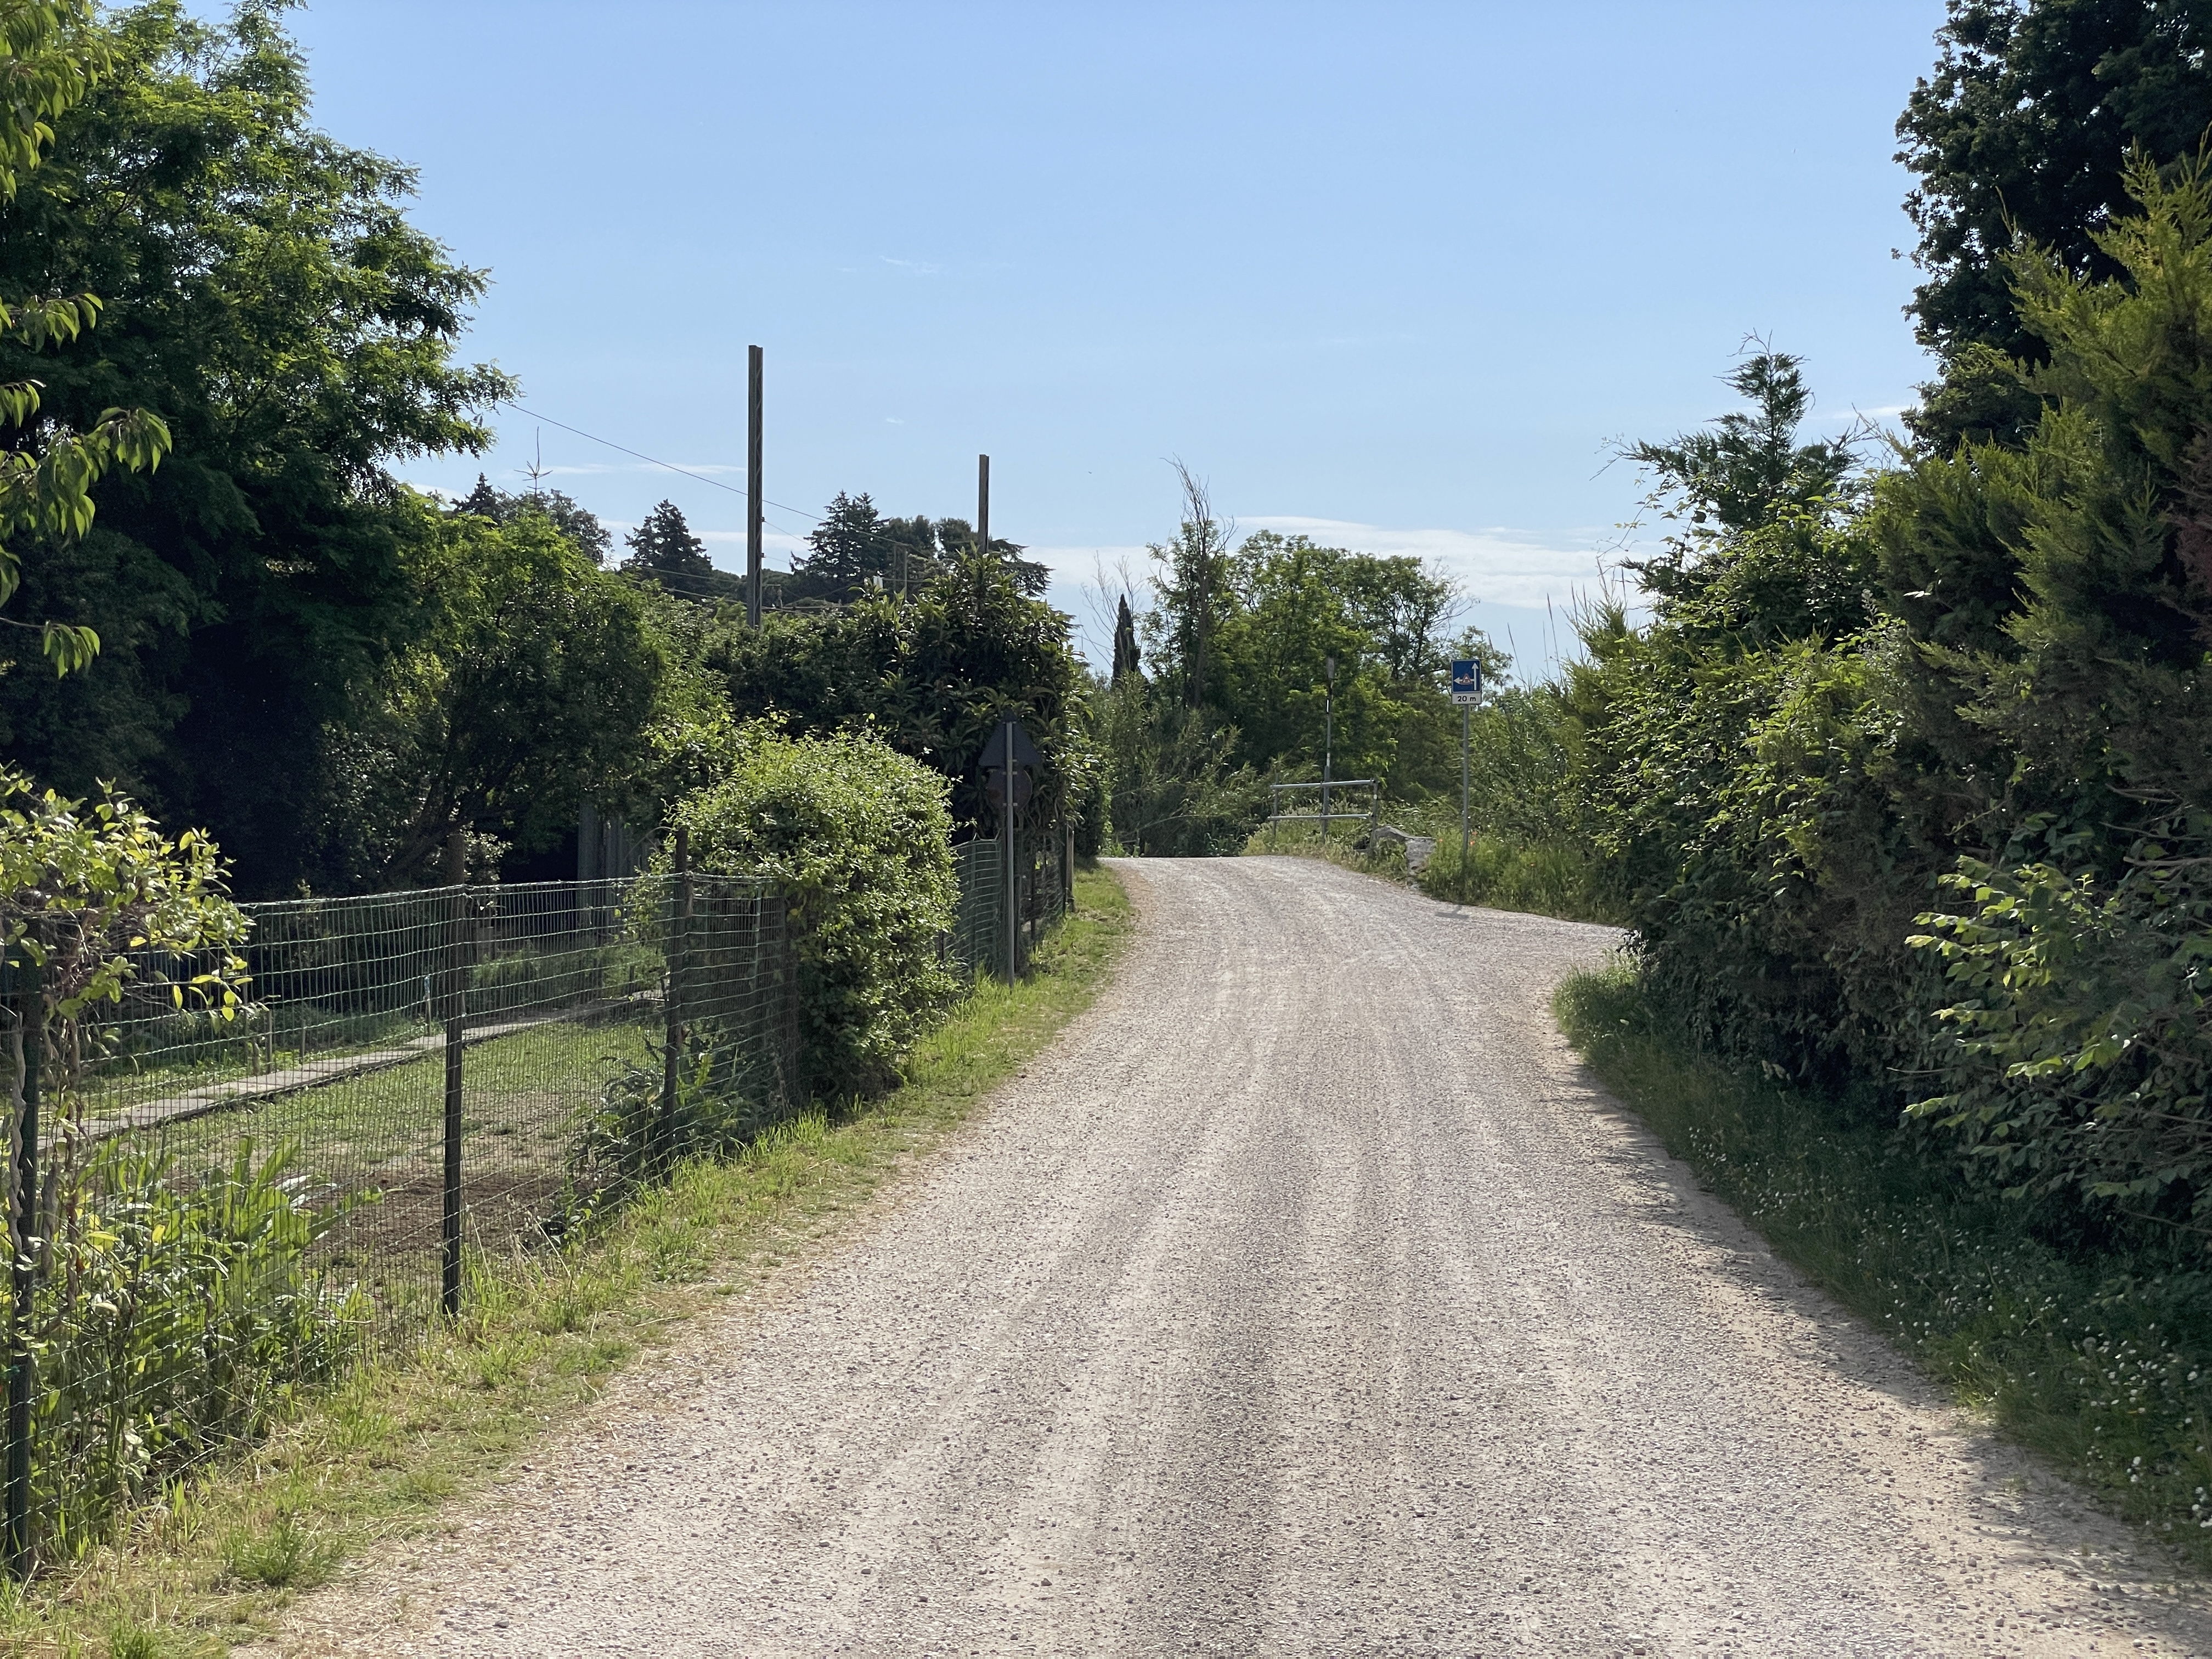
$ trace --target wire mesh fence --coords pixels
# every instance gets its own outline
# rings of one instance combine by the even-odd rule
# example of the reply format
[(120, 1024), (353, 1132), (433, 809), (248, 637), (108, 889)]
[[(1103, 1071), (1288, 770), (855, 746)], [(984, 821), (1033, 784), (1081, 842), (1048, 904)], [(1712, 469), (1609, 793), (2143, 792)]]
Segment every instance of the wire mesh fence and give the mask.
[[(970, 978), (980, 972), (1006, 978), (1010, 951), (1014, 954), (1016, 974), (1025, 973), (1038, 938), (1073, 907), (1073, 848), (1066, 823), (1059, 821), (1018, 829), (1010, 872), (1005, 838), (975, 839), (953, 848), (959, 896), (954, 927), (948, 940), (949, 954)], [(1014, 895), (1015, 924), (1011, 929), (1006, 920), (1010, 879)]]
[(457, 1309), (473, 1267), (558, 1241), (611, 1201), (691, 1152), (735, 1144), (794, 1109), (799, 1013), (793, 931), (782, 902), (757, 879), (657, 874), (614, 880), (474, 887), (249, 906), (247, 1005), (228, 1022), (177, 998), (198, 963), (146, 956), (121, 1004), (70, 1024), (9, 1032), (23, 1045), (6, 1174), (15, 1271), (8, 1282), (7, 1544), (16, 1565), (73, 1555), (140, 1499), (215, 1448), (262, 1430), (300, 1390), (331, 1378), (367, 1350)]

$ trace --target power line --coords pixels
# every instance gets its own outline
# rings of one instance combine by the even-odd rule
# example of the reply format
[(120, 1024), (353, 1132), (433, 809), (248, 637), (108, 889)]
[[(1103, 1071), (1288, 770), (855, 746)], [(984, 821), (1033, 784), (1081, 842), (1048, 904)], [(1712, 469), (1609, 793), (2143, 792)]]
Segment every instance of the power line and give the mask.
[[(533, 419), (544, 421), (575, 435), (702, 483), (743, 496), (747, 491), (639, 452), (623, 445), (587, 432), (552, 417), (544, 416), (511, 400), (504, 400), (507, 405)], [(765, 504), (820, 523), (822, 517), (803, 509), (763, 499)], [(776, 526), (781, 534), (793, 534)]]

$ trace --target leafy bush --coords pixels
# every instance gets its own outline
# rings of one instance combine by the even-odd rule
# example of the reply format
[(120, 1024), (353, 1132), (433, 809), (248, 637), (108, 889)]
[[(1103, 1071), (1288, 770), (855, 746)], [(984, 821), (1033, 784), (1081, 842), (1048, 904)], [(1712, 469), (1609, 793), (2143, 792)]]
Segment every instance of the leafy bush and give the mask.
[(2102, 1234), (2126, 1222), (2199, 1227), (2212, 1212), (2212, 1128), (2203, 1102), (2212, 1075), (2200, 972), (2212, 910), (2199, 875), (2212, 780), (2212, 158), (2184, 159), (2163, 173), (2138, 155), (2127, 170), (2139, 211), (2094, 232), (2112, 276), (2081, 276), (2029, 246), (2008, 255), (2021, 323), (2047, 348), (2047, 362), (2002, 364), (2033, 418), (1996, 437), (1901, 456), (1870, 483), (1852, 477), (1833, 443), (1797, 441), (1807, 399), (1793, 361), (1767, 355), (1758, 413), (1673, 447), (1640, 446), (1685, 529), (1640, 571), (1657, 605), (1647, 627), (1598, 617), (1569, 689), (1595, 840), (1626, 897), (1646, 987), (1699, 1044), (1860, 1102), (1881, 1122), (1906, 1105), (1953, 1133), (1971, 1170), (2028, 1198), (2051, 1226)]
[(161, 1158), (112, 1141), (56, 1173), (58, 1216), (44, 1250), (30, 1323), (38, 1384), (33, 1464), (34, 1516), (42, 1557), (66, 1559), (105, 1539), (127, 1509), (172, 1473), (226, 1442), (262, 1433), (300, 1394), (336, 1376), (373, 1316), (365, 1294), (311, 1266), (312, 1248), (343, 1212), (325, 1204), (290, 1166), (295, 1148), (287, 1143), (257, 1162), (251, 1145), (241, 1145), (232, 1164), (195, 1183)]
[(647, 1038), (648, 1063), (624, 1062), (604, 1085), (600, 1098), (580, 1114), (571, 1125), (567, 1189), (561, 1212), (547, 1220), (548, 1233), (566, 1236), (692, 1157), (729, 1154), (767, 1128), (782, 1107), (778, 1079), (765, 1073), (754, 1050), (726, 1041), (717, 1021), (705, 1020), (687, 1026), (677, 1063), (672, 1110), (666, 1087), (666, 1046)]
[(1462, 866), (1455, 823), (1447, 830), (1439, 830), (1431, 858), (1416, 878), (1421, 891), (1453, 902), (1487, 906), (1588, 921), (1609, 921), (1616, 919), (1601, 865), (1587, 849), (1553, 842), (1527, 842), (1495, 834), (1473, 839), (1467, 861)]
[(2022, 1196), (2069, 1193), (2130, 1215), (2212, 1231), (2212, 1029), (2205, 1018), (2212, 970), (2212, 817), (2193, 812), (2168, 826), (2175, 833), (2138, 844), (2126, 874), (2112, 884), (2078, 866), (2082, 835), (2056, 835), (2046, 858), (2001, 868), (1970, 862), (1945, 885), (1972, 901), (1956, 913), (1929, 912), (1913, 944), (1940, 955), (1959, 1000), (1939, 1015), (1951, 1036), (1935, 1048), (1944, 1091), (1911, 1109), (1960, 1132), (1975, 1155)]
[(823, 1096), (873, 1092), (894, 1080), (896, 1062), (930, 1017), (951, 1000), (956, 984), (940, 957), (940, 938), (952, 925), (956, 903), (945, 783), (939, 775), (864, 733), (793, 738), (758, 724), (745, 730), (728, 778), (678, 803), (672, 823), (688, 830), (694, 865), (705, 872), (766, 876), (789, 904), (799, 941), (802, 1085)]

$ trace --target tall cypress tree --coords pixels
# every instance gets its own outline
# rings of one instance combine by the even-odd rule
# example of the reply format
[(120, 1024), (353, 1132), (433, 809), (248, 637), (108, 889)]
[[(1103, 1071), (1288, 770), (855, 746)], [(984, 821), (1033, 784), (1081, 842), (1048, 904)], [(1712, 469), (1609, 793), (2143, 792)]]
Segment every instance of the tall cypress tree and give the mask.
[(1119, 599), (1114, 639), (1111, 683), (1118, 685), (1126, 679), (1139, 673), (1141, 657), (1133, 617), (1126, 592)]

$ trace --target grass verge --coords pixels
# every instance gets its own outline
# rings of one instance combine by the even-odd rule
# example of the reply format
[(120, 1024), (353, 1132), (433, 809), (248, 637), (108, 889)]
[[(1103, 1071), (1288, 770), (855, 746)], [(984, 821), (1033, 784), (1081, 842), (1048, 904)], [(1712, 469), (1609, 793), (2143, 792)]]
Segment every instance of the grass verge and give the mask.
[(1384, 822), (1432, 836), (1436, 843), (1426, 866), (1418, 875), (1408, 875), (1403, 848), (1389, 841), (1369, 847), (1364, 827), (1335, 826), (1325, 839), (1316, 829), (1301, 824), (1256, 830), (1242, 850), (1244, 856), (1272, 854), (1319, 858), (1354, 871), (1413, 886), (1443, 902), (1589, 921), (1612, 922), (1619, 919), (1599, 883), (1595, 864), (1585, 851), (1551, 843), (1522, 842), (1487, 830), (1474, 837), (1464, 866), (1460, 858), (1455, 815), (1449, 826), (1436, 827), (1432, 811), (1396, 812)]
[(1569, 979), (1554, 1002), (1563, 1028), (1601, 1081), (1800, 1272), (1881, 1329), (2002, 1433), (2043, 1453), (2115, 1510), (2178, 1548), (2202, 1571), (2212, 1563), (2212, 1277), (2187, 1258), (2149, 1243), (2124, 1247), (2052, 1238), (2025, 1206), (1966, 1181), (1943, 1149), (1845, 1103), (1741, 1076), (1687, 1046), (1656, 1016), (1626, 965)]
[(1038, 951), (1034, 977), (1014, 988), (988, 981), (914, 1050), (894, 1094), (846, 1113), (814, 1112), (765, 1135), (737, 1157), (686, 1164), (666, 1186), (647, 1192), (587, 1241), (562, 1252), (474, 1263), (465, 1316), (407, 1352), (372, 1362), (262, 1445), (180, 1485), (118, 1546), (33, 1586), (0, 1588), (0, 1653), (17, 1659), (187, 1659), (264, 1637), (292, 1595), (323, 1582), (368, 1545), (429, 1525), (444, 1500), (492, 1481), (539, 1436), (590, 1403), (617, 1370), (650, 1354), (673, 1327), (771, 1273), (869, 1195), (908, 1154), (930, 1146), (968, 1117), (983, 1095), (1044, 1046), (1104, 985), (1132, 926), (1129, 903), (1111, 876), (1095, 869), (1078, 872), (1077, 910)]

